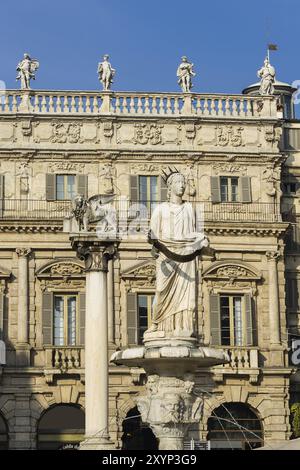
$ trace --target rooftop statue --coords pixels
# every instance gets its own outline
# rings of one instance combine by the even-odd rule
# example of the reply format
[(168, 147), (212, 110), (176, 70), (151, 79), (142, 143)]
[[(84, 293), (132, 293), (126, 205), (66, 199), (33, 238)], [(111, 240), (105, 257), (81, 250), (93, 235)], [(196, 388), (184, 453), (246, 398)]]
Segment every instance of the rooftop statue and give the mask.
[(270, 64), (269, 59), (267, 56), (264, 61), (264, 63), (263, 67), (259, 70), (258, 69), (257, 76), (261, 79), (259, 93), (262, 95), (273, 95), (274, 93), (275, 72), (275, 68)]
[(182, 61), (177, 70), (178, 83), (181, 87), (183, 92), (190, 92), (193, 85), (192, 84), (192, 79), (196, 74), (193, 70), (193, 64), (189, 62), (186, 56), (183, 56), (181, 59)]
[(17, 80), (21, 80), (21, 89), (28, 90), (30, 89), (30, 81), (31, 79), (35, 80), (35, 72), (39, 67), (39, 63), (36, 59), (32, 59), (29, 55), (30, 54), (25, 53), (23, 59), (19, 62), (17, 66), (17, 70), (18, 74), (16, 78)]
[(99, 81), (102, 83), (104, 92), (105, 91), (109, 91), (113, 82), (113, 78), (115, 74), (116, 70), (112, 68), (111, 63), (107, 60), (109, 59), (109, 55), (104, 55), (103, 58), (103, 62), (98, 63), (98, 69), (97, 69)]
[(195, 213), (191, 203), (183, 201), (183, 197), (187, 184), (184, 176), (175, 169), (170, 169), (169, 175), (165, 173), (168, 192), (168, 201), (158, 205), (155, 209), (151, 218), (149, 240), (153, 247), (152, 251), (156, 258), (156, 293), (153, 306), (153, 323), (146, 333), (147, 334), (157, 331), (164, 331), (167, 337), (180, 335), (186, 337), (195, 336), (196, 330), (196, 258), (202, 248), (209, 245), (208, 239), (202, 233), (196, 233), (196, 224)]

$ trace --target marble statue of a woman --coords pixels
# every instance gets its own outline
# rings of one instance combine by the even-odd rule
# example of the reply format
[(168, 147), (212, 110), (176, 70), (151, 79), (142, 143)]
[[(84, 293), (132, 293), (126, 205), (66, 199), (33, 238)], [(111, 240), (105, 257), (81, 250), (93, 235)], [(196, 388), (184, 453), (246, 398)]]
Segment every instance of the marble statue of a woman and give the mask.
[(166, 336), (180, 336), (189, 337), (194, 336), (197, 330), (196, 325), (196, 258), (202, 248), (208, 246), (208, 239), (201, 233), (196, 233), (196, 227), (195, 214), (191, 203), (182, 201), (186, 186), (185, 176), (177, 171), (172, 170), (166, 178), (168, 190), (168, 201), (160, 204), (156, 207), (151, 218), (149, 240), (153, 245), (156, 256), (156, 293), (153, 306), (153, 322), (150, 328), (146, 331), (145, 336), (156, 331), (163, 331)]

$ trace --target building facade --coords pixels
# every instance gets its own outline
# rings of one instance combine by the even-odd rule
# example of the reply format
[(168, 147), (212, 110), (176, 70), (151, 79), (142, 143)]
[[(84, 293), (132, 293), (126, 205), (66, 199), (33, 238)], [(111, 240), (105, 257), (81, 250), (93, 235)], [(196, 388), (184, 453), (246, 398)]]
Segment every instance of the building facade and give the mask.
[[(188, 186), (185, 197), (201, 211), (205, 233), (210, 241), (210, 249), (199, 257), (198, 328), (202, 343), (228, 350), (231, 363), (198, 372), (197, 389), (205, 401), (203, 419), (190, 432), (189, 438), (211, 441), (213, 447), (248, 448), (290, 439), (290, 402), (297, 402), (300, 390), (300, 378), (289, 360), (290, 335), (298, 332), (298, 266), (296, 218), (298, 213), (296, 195), (300, 146), (300, 125), (274, 96), (258, 96), (253, 88), (242, 95), (222, 95), (154, 93), (10, 91), (2, 97), (0, 108), (0, 333), (6, 349), (6, 364), (0, 367), (0, 447), (14, 449), (56, 448), (79, 443), (84, 427), (84, 367), (85, 319), (85, 274), (83, 265), (72, 250), (63, 221), (70, 213), (74, 194), (114, 196), (118, 222), (124, 233), (115, 258), (109, 262), (108, 283), (109, 352), (140, 343), (151, 317), (151, 304), (155, 290), (155, 264), (147, 239), (148, 221), (154, 206), (167, 197), (165, 184), (161, 176), (165, 167), (174, 166), (187, 176)], [(156, 443), (150, 429), (140, 425), (134, 397), (143, 392), (145, 377), (143, 370), (111, 365), (109, 378), (110, 434), (117, 448), (155, 448)], [(232, 421), (239, 423), (234, 431)]]

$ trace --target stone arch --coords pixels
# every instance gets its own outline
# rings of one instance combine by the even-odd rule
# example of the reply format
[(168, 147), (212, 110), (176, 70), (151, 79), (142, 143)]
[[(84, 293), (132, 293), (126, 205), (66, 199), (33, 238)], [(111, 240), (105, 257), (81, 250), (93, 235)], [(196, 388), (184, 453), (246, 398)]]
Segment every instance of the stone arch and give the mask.
[(212, 411), (211, 415), (208, 419), (207, 428), (207, 438), (211, 443), (212, 448), (221, 449), (234, 449), (247, 450), (263, 446), (264, 433), (263, 422), (256, 409), (253, 409), (249, 403), (238, 401), (232, 401), (223, 403)]
[(79, 404), (69, 403), (61, 403), (57, 404), (53, 404), (43, 411), (37, 423), (37, 443), (38, 449), (60, 449), (66, 446), (71, 447), (78, 446), (84, 437), (85, 421), (85, 414), (83, 409)]
[(122, 435), (121, 439), (122, 443), (122, 450), (158, 450), (158, 442), (153, 432), (150, 427), (142, 422), (140, 414), (137, 406), (136, 406), (128, 411), (126, 417), (122, 423)]
[(4, 417), (0, 411), (0, 451), (2, 450), (6, 450), (8, 449), (9, 441), (9, 429), (7, 420)]

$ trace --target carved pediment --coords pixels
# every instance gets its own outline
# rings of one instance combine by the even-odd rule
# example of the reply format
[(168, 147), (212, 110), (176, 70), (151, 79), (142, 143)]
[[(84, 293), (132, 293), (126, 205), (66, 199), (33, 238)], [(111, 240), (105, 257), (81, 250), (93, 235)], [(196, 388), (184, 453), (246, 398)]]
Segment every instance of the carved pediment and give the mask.
[(261, 275), (256, 269), (251, 266), (249, 266), (245, 263), (232, 261), (233, 262), (225, 262), (217, 262), (210, 266), (203, 274), (203, 279), (229, 279), (231, 280), (236, 279), (249, 281), (261, 279)]
[(154, 263), (147, 261), (143, 263), (127, 270), (122, 273), (122, 278), (127, 279), (145, 279), (154, 280), (156, 276), (156, 268)]
[(56, 260), (46, 264), (46, 265), (39, 269), (37, 273), (37, 277), (40, 278), (50, 277), (53, 278), (79, 277), (85, 276), (84, 265), (79, 261), (75, 259), (62, 259), (60, 260)]

